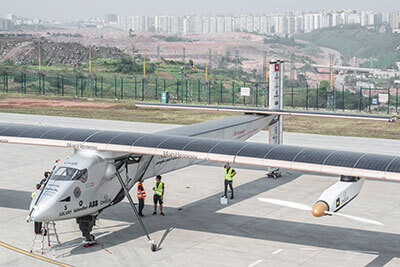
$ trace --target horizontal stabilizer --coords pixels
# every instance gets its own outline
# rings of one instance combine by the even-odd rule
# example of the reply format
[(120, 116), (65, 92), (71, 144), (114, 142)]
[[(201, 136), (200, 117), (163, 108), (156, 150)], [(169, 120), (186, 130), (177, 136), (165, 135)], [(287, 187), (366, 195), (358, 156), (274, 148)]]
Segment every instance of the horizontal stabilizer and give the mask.
[(301, 110), (273, 110), (264, 108), (250, 107), (217, 106), (209, 105), (196, 105), (174, 104), (148, 103), (137, 103), (136, 106), (142, 108), (154, 108), (173, 109), (188, 110), (209, 111), (213, 111), (239, 113), (245, 113), (267, 115), (286, 115), (297, 116), (320, 117), (328, 118), (345, 119), (372, 120), (376, 121), (380, 121), (395, 122), (398, 118), (395, 116), (371, 115), (367, 114), (357, 114), (347, 113), (327, 112), (309, 111)]

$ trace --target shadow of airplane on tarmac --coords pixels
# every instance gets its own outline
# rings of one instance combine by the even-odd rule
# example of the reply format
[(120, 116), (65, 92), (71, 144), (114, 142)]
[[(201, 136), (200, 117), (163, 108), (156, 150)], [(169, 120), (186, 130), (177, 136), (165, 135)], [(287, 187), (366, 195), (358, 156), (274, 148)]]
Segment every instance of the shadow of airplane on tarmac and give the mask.
[[(308, 246), (347, 251), (352, 251), (377, 255), (377, 257), (366, 266), (381, 266), (387, 263), (395, 257), (400, 257), (400, 234), (395, 234), (365, 230), (351, 229), (340, 227), (280, 220), (222, 213), (217, 212), (223, 207), (219, 203), (219, 193), (178, 208), (164, 208), (166, 215), (161, 221), (159, 216), (146, 216), (143, 220), (150, 234), (155, 232), (173, 228), (257, 239)], [(303, 173), (290, 173), (277, 180), (260, 178), (253, 181), (236, 187), (235, 192), (236, 197), (235, 204), (290, 182), (299, 177)], [(143, 233), (137, 224), (131, 224), (121, 230), (111, 231), (96, 236), (98, 243), (110, 248), (137, 238), (143, 237)], [(99, 218), (130, 223), (136, 221), (128, 202), (122, 202), (100, 213)], [(10, 190), (0, 190), (0, 206), (5, 206), (11, 208), (22, 208), (27, 209), (27, 205), (20, 198), (16, 201), (17, 197), (25, 196), (26, 192), (16, 191), (7, 194), (3, 193)], [(90, 249), (83, 249), (77, 246), (71, 250), (70, 255), (76, 255), (89, 253), (102, 249), (101, 245)], [(2, 198), (6, 195), (10, 199), (4, 203)], [(152, 210), (152, 206), (146, 205), (145, 210)], [(163, 240), (168, 235), (168, 230), (164, 233)]]

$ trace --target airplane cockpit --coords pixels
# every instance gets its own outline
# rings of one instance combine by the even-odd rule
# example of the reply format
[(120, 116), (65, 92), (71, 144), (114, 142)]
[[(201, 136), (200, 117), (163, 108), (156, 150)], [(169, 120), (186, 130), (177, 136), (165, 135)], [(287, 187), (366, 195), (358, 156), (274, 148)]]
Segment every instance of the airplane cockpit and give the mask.
[(51, 180), (60, 181), (71, 181), (78, 180), (84, 183), (87, 181), (88, 177), (88, 173), (87, 169), (83, 169), (81, 170), (69, 167), (58, 167), (54, 172), (50, 178)]

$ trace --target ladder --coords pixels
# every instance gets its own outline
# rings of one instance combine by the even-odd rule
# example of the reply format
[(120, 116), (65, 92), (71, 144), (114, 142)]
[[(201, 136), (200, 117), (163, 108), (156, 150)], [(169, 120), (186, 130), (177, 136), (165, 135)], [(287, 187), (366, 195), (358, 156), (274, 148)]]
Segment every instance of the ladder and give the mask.
[[(42, 225), (41, 229), (41, 233), (37, 234), (35, 233), (33, 237), (30, 249), (30, 253), (32, 253), (34, 248), (35, 248), (35, 243), (39, 241), (38, 238), (40, 238), (40, 254), (43, 255), (44, 244), (45, 240), (45, 236), (47, 236), (47, 243), (48, 247), (51, 247), (51, 242), (55, 243), (56, 241), (59, 246), (62, 243), (59, 241), (59, 237), (57, 233), (55, 225), (56, 225), (54, 221), (52, 222), (43, 222)], [(51, 236), (55, 236), (56, 240), (51, 241)]]

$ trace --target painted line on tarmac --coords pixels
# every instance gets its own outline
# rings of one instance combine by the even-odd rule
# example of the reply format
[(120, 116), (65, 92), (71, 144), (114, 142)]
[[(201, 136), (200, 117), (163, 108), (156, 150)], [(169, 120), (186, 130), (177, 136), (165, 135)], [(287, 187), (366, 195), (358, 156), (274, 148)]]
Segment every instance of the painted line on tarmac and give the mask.
[(11, 250), (27, 256), (50, 263), (56, 265), (66, 267), (72, 267), (72, 265), (70, 265), (60, 262), (41, 256), (34, 254), (28, 252), (10, 245), (0, 241), (0, 246)]
[(249, 267), (253, 267), (262, 262), (264, 260), (259, 259), (261, 260), (256, 261), (249, 265), (247, 266)]
[(279, 249), (275, 251), (272, 253), (274, 255), (279, 253), (283, 251), (283, 249)]

